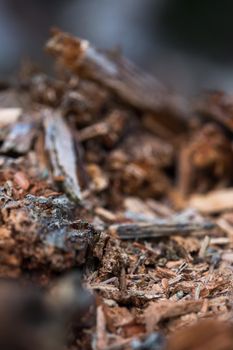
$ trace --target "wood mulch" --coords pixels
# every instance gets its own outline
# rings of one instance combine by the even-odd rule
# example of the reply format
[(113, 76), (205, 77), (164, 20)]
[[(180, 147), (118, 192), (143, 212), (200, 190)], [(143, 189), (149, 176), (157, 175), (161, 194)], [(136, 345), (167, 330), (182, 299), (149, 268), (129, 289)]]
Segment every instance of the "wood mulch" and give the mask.
[(204, 93), (192, 100), (186, 100), (169, 91), (156, 80), (143, 72), (117, 53), (97, 50), (89, 43), (55, 29), (46, 46), (46, 51), (54, 57), (56, 70), (53, 78), (26, 64), (17, 79), (0, 87), (0, 347), (11, 350), (56, 350), (65, 349), (124, 350), (200, 350), (204, 349), (223, 350), (233, 349), (232, 307), (233, 303), (233, 161), (232, 135), (233, 131), (233, 97), (217, 91)]

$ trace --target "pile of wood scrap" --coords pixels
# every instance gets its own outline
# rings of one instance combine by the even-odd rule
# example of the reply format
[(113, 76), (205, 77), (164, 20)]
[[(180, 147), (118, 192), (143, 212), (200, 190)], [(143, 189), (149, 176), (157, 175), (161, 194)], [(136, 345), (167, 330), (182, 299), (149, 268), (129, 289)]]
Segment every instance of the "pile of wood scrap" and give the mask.
[[(56, 58), (56, 73), (53, 78), (29, 66), (24, 67), (18, 79), (8, 84), (2, 84), (0, 92), (0, 248), (1, 254), (0, 263), (0, 347), (15, 350), (57, 350), (61, 349), (74, 350), (82, 349), (105, 350), (199, 350), (209, 348), (215, 350), (233, 350), (232, 322), (233, 272), (233, 149), (232, 144), (233, 122), (233, 97), (220, 92), (208, 92), (189, 102), (163, 87), (157, 80), (143, 72), (117, 53), (97, 50), (88, 42), (55, 30), (46, 46), (46, 51)], [(18, 331), (12, 339), (14, 326)]]

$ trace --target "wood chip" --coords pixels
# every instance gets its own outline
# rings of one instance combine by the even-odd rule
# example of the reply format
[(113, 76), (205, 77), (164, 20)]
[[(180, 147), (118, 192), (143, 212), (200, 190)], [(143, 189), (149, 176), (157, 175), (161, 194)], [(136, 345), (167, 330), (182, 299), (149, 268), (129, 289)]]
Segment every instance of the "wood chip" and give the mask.
[(157, 224), (155, 219), (153, 223), (147, 223), (121, 224), (111, 225), (108, 230), (111, 235), (118, 235), (122, 239), (144, 239), (169, 236), (177, 234), (187, 234), (191, 232), (208, 230), (213, 228), (214, 226), (213, 224), (207, 221), (202, 223), (182, 222), (173, 222), (170, 220), (161, 220), (157, 219)]
[(2, 127), (15, 123), (18, 119), (22, 113), (22, 109), (20, 108), (0, 108), (0, 126)]
[(158, 112), (164, 109), (168, 112), (165, 118), (157, 113), (154, 117), (158, 119), (163, 125), (165, 120), (166, 127), (169, 128), (169, 122), (175, 127), (177, 131), (185, 131), (187, 127), (187, 119), (185, 118), (186, 106), (183, 100), (178, 96), (170, 94), (157, 80), (139, 69), (132, 63), (128, 60), (122, 57), (101, 52), (90, 45), (88, 41), (75, 38), (56, 29), (46, 46), (47, 51), (56, 57), (60, 63), (80, 76), (96, 81), (111, 89), (126, 102), (140, 109), (147, 110), (154, 112)]
[(217, 213), (232, 209), (233, 209), (233, 190), (232, 188), (228, 188), (226, 189), (213, 191), (208, 193), (204, 195), (195, 195), (191, 196), (189, 203), (190, 206), (205, 214)]
[(147, 331), (151, 332), (156, 329), (158, 323), (167, 319), (173, 318), (191, 313), (195, 313), (200, 312), (204, 301), (198, 300), (182, 300), (177, 302), (173, 301), (169, 301), (151, 302), (147, 309), (145, 311), (145, 319)]
[(78, 202), (82, 199), (80, 186), (78, 181), (76, 167), (76, 159), (73, 142), (70, 130), (65, 122), (59, 112), (49, 110), (45, 110), (44, 113), (45, 120), (44, 123), (46, 135), (46, 149), (48, 150), (53, 170), (54, 177), (59, 179), (62, 183), (66, 192), (73, 200)]

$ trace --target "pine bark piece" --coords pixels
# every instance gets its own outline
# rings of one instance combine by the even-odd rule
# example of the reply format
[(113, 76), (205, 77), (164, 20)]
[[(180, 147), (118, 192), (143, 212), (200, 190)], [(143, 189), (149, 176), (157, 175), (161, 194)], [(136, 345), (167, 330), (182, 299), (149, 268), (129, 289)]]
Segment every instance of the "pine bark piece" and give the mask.
[[(182, 132), (187, 129), (187, 120), (184, 115), (187, 111), (184, 101), (177, 95), (169, 93), (165, 87), (153, 77), (137, 68), (135, 65), (125, 58), (98, 50), (92, 46), (88, 41), (79, 39), (61, 31), (55, 30), (52, 37), (47, 43), (46, 48), (49, 53), (56, 57), (59, 63), (66, 68), (83, 78), (92, 80), (97, 82), (111, 90), (115, 93), (125, 102), (141, 110), (147, 110), (155, 113), (155, 117), (163, 124), (172, 129)], [(159, 114), (157, 114), (162, 111), (166, 113)]]
[(203, 300), (187, 300), (175, 301), (171, 301), (165, 300), (167, 301), (156, 302), (152, 302), (145, 311), (145, 319), (147, 331), (151, 332), (158, 326), (159, 322), (191, 313), (195, 313), (200, 312), (203, 305)]
[(59, 112), (54, 112), (50, 110), (46, 110), (44, 113), (45, 119), (44, 123), (45, 131), (46, 136), (45, 137), (46, 148), (48, 151), (53, 171), (54, 178), (61, 182), (64, 189), (68, 196), (75, 201), (80, 202), (82, 198), (81, 191), (79, 183), (77, 176), (76, 165), (76, 158), (74, 146), (72, 136), (70, 131), (67, 125)]

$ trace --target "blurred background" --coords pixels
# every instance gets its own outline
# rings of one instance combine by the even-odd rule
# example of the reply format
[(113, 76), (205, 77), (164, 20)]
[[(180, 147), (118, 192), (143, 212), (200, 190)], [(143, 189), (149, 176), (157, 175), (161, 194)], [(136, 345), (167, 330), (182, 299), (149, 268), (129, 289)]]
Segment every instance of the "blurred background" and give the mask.
[(45, 70), (48, 66), (49, 59), (43, 51), (44, 44), (49, 35), (49, 29), (54, 26), (91, 41), (95, 45), (101, 48), (120, 48), (124, 54), (143, 68), (153, 74), (169, 87), (185, 94), (194, 94), (201, 88), (221, 88), (229, 91), (233, 91), (233, 23), (232, 19), (233, 11), (233, 2), (229, 0), (201, 0), (89, 0), (0, 0), (0, 78), (3, 79), (15, 73), (24, 58), (29, 58), (38, 63)]

